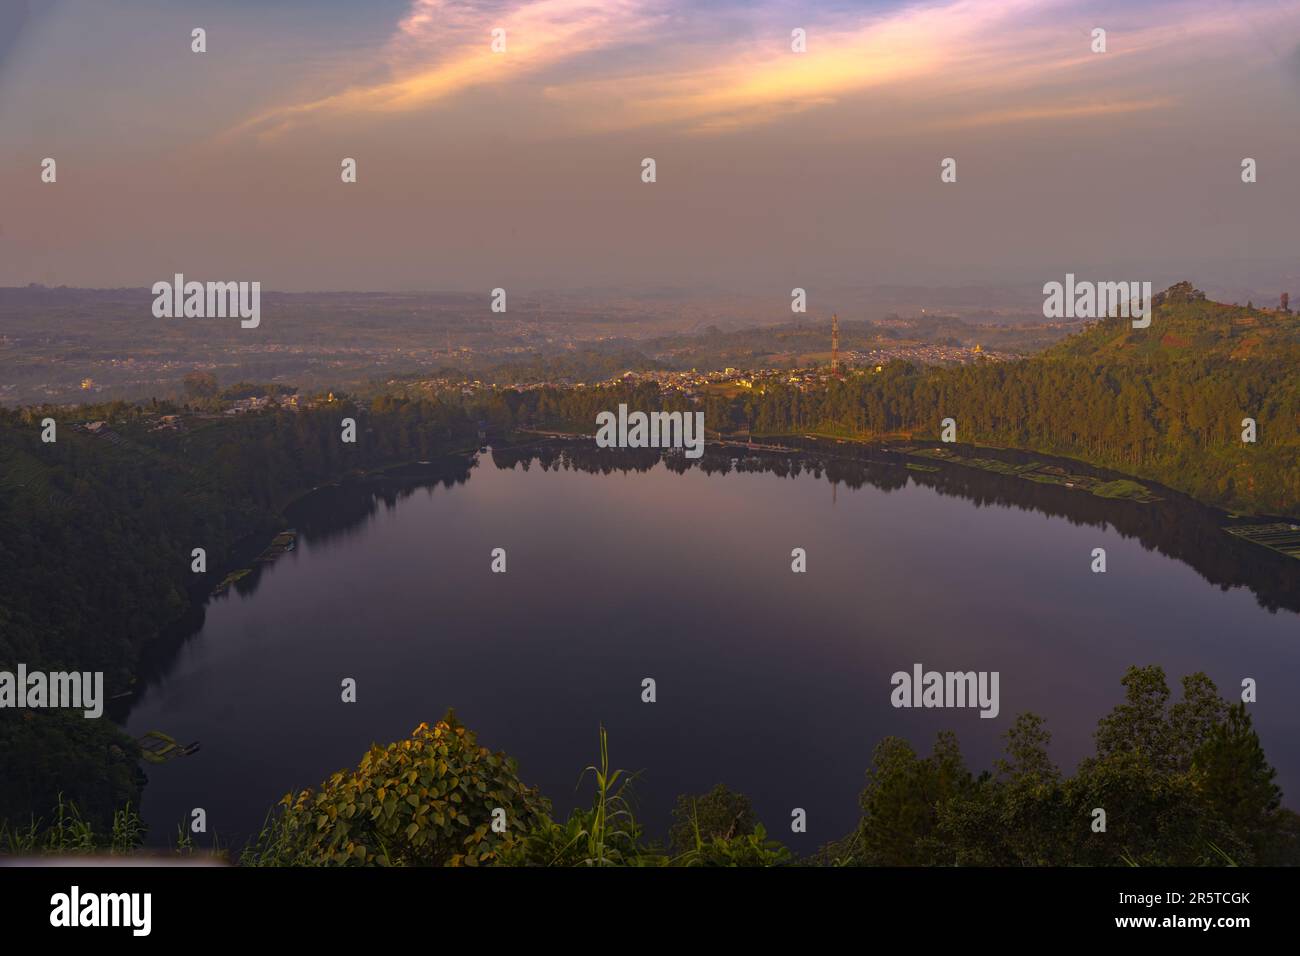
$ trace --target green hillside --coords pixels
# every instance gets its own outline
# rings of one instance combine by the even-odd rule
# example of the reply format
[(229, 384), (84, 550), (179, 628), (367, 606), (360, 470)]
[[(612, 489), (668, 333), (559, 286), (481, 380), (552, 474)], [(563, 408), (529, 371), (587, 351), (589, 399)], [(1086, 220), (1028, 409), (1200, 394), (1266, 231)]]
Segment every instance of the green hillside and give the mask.
[(1109, 362), (1151, 362), (1182, 359), (1253, 361), (1300, 360), (1300, 316), (1292, 312), (1213, 302), (1187, 282), (1182, 282), (1153, 297), (1154, 313), (1149, 328), (1134, 329), (1130, 318), (1110, 318), (1091, 323), (1084, 330), (1043, 353), (1046, 358), (1094, 359)]

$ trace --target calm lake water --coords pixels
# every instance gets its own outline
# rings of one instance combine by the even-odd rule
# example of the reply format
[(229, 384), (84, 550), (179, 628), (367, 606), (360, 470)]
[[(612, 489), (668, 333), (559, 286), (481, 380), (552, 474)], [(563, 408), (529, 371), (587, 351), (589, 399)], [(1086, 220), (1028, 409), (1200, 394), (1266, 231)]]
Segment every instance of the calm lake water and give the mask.
[[(850, 831), (873, 746), (884, 735), (902, 735), (927, 754), (937, 730), (954, 729), (972, 770), (989, 768), (1015, 715), (1028, 709), (1046, 717), (1055, 759), (1066, 771), (1090, 751), (1097, 720), (1122, 699), (1121, 677), (1129, 664), (1163, 665), (1177, 699), (1181, 676), (1203, 669), (1230, 698), (1248, 676), (1260, 684), (1252, 714), (1289, 806), (1300, 807), (1300, 712), (1294, 688), (1300, 665), (1300, 566), (1222, 532), (1222, 516), (1176, 496), (1146, 506), (953, 466), (933, 474), (909, 471), (896, 462), (837, 460), (830, 451), (799, 457), (710, 450), (700, 464), (570, 443), (482, 453), (475, 459), (431, 466), (425, 474), (323, 489), (296, 506), (289, 517), (301, 532), (297, 549), (208, 605), (200, 623), (163, 652), (126, 722), (132, 734), (156, 728), (202, 748), (193, 756), (150, 768), (143, 809), (153, 842), (165, 841), (197, 806), (226, 843), (241, 844), (280, 796), (356, 764), (370, 743), (399, 740), (452, 707), (483, 744), (517, 757), (521, 777), (552, 799), (560, 816), (591, 791), (574, 792), (581, 770), (598, 757), (598, 726), (608, 727), (613, 765), (643, 772), (636, 785), (641, 815), (652, 836), (665, 833), (676, 794), (704, 792), (719, 782), (748, 795), (773, 834), (801, 853)], [(1000, 671), (1001, 714), (982, 720), (976, 710), (894, 709), (890, 675), (916, 663), (938, 670)], [(794, 807), (808, 810), (808, 834), (788, 832)], [(490, 551), (507, 549), (508, 573), (490, 574)], [(1089, 572), (1095, 547), (1107, 549), (1108, 573)], [(790, 572), (794, 547), (807, 549), (808, 573)], [(341, 703), (339, 682), (357, 680), (358, 702)], [(644, 677), (657, 681), (657, 703), (640, 700)]]

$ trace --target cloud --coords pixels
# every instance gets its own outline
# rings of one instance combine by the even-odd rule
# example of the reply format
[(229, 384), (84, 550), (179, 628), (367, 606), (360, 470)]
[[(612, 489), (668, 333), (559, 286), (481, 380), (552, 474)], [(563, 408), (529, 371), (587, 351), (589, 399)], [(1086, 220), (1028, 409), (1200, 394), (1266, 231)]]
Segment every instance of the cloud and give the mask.
[[(941, 107), (947, 97), (954, 127), (1155, 109), (1171, 103), (1161, 71), (1169, 61), (1188, 59), (1199, 41), (1241, 31), (1242, 23), (1207, 1), (1102, 11), (1111, 28), (1109, 52), (1101, 55), (1090, 52), (1092, 20), (1082, 21), (1070, 4), (1049, 0), (939, 0), (874, 12), (842, 11), (807, 19), (771, 2), (744, 9), (683, 7), (650, 0), (525, 0), (463, 3), (444, 0), (414, 0), (368, 73), (383, 78), (274, 108), (241, 124), (237, 132), (272, 136), (308, 122), (326, 122), (358, 114), (391, 114), (420, 109), (480, 86), (518, 84), (529, 93), (541, 92), (571, 126), (596, 130), (664, 126), (709, 133), (737, 130), (835, 104), (850, 95), (883, 88)], [(808, 53), (790, 52), (790, 30), (797, 25), (808, 29)], [(492, 53), (490, 31), (497, 25), (507, 30), (507, 52)], [(968, 114), (971, 95), (1003, 99)], [(1074, 98), (1061, 103), (1060, 87), (1074, 87)], [(592, 57), (602, 52), (639, 55)], [(1079, 101), (1081, 83), (1091, 94)]]
[[(646, 4), (629, 0), (536, 0), (515, 4), (449, 2), (445, 0), (415, 0), (380, 56), (388, 78), (376, 83), (351, 86), (330, 95), (274, 108), (243, 123), (237, 131), (264, 135), (279, 133), (314, 118), (326, 119), (348, 113), (387, 113), (414, 110), (476, 86), (512, 82), (591, 51), (635, 39), (660, 18)], [(505, 53), (492, 51), (492, 29), (505, 28)]]
[(1102, 117), (1166, 109), (1174, 105), (1175, 101), (1165, 96), (1145, 99), (1065, 103), (987, 111), (979, 113), (970, 113), (944, 122), (944, 128), (969, 128), (1018, 123), (1054, 120)]

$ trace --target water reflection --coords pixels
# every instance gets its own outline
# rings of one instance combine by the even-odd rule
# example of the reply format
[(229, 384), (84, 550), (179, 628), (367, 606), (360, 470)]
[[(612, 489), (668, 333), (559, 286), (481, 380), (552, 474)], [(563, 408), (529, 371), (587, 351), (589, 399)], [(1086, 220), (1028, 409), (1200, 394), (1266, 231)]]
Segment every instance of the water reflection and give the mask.
[[(1205, 669), (1229, 697), (1243, 674), (1263, 679), (1256, 724), (1285, 791), (1300, 790), (1300, 765), (1284, 748), (1300, 727), (1300, 718), (1272, 677), (1300, 666), (1293, 611), (1300, 610), (1300, 564), (1223, 533), (1224, 515), (1168, 491), (1158, 503), (1140, 504), (957, 466), (919, 473), (888, 449), (833, 444), (775, 452), (711, 445), (699, 461), (648, 450), (598, 449), (592, 442), (550, 441), (442, 461), (315, 491), (286, 513), (300, 533), (300, 548), (245, 580), (154, 651), (153, 670), (127, 724), (134, 733), (155, 728), (204, 745), (199, 755), (152, 770), (143, 812), (164, 837), (191, 806), (203, 805), (229, 841), (247, 834), (279, 796), (356, 762), (370, 742), (398, 739), (453, 705), (484, 743), (519, 757), (522, 775), (565, 810), (601, 722), (610, 728), (618, 765), (648, 770), (641, 791), (651, 830), (665, 826), (674, 797), (722, 783), (750, 794), (771, 826), (800, 805), (817, 821), (800, 853), (845, 833), (856, 818), (856, 796), (875, 741), (894, 732), (927, 749), (936, 729), (956, 729), (972, 768), (989, 767), (1008, 722), (1025, 709), (1047, 716), (1063, 768), (1090, 750), (1095, 721), (1117, 702), (1126, 666), (1160, 662), (1174, 685), (1183, 674)], [(1002, 716), (893, 710), (888, 674), (913, 665), (1001, 671)], [(1098, 543), (1111, 552), (1110, 573), (1089, 574), (1087, 554)], [(341, 676), (358, 678), (359, 704), (342, 706), (337, 691)], [(489, 551), (508, 545), (510, 574), (488, 574)], [(791, 546), (807, 547), (811, 574), (790, 574)], [(640, 680), (657, 678), (661, 700), (652, 707), (639, 702)]]

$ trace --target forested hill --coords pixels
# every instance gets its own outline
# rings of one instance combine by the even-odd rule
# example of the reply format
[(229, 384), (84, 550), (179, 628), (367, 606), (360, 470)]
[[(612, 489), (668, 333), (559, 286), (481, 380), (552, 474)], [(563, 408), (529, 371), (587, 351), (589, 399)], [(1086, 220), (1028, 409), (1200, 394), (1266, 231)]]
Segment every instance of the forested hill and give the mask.
[(1131, 320), (1120, 317), (1100, 320), (1043, 353), (1044, 358), (1094, 359), (1113, 363), (1152, 362), (1183, 359), (1281, 362), (1300, 363), (1300, 316), (1293, 312), (1225, 304), (1209, 300), (1189, 283), (1184, 281), (1153, 297), (1155, 308), (1152, 325), (1145, 329), (1133, 329)]
[(750, 398), (745, 414), (756, 433), (827, 432), (866, 438), (902, 433), (937, 439), (941, 419), (956, 419), (958, 441), (1013, 447), (1077, 458), (1161, 483), (1228, 510), (1295, 516), (1300, 510), (1300, 317), (1287, 311), (1216, 304), (1185, 282), (1158, 294), (1150, 327), (1136, 330), (1125, 317), (1100, 320), (1041, 355), (1022, 361), (927, 369), (895, 362), (878, 372), (860, 372), (819, 391), (804, 392), (779, 383)]

